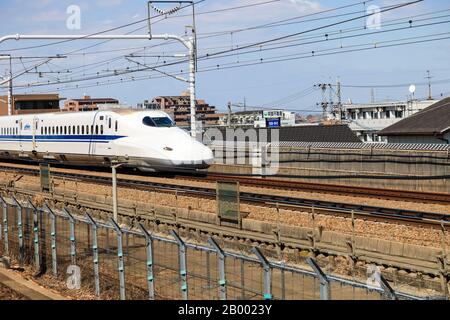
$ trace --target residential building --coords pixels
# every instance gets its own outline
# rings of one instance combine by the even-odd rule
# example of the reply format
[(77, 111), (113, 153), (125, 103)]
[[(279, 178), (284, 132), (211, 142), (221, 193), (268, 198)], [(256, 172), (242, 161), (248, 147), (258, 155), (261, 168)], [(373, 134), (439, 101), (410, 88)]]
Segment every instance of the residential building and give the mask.
[[(160, 96), (155, 98), (151, 101), (147, 100), (140, 104), (139, 103), (137, 108), (157, 110), (161, 110), (171, 115), (178, 126), (183, 127), (188, 127), (190, 124), (191, 110), (190, 101), (190, 97), (188, 93), (183, 93), (179, 96)], [(215, 106), (212, 106), (205, 102), (205, 100), (198, 99), (196, 102), (196, 116), (198, 121), (202, 121), (204, 126), (214, 126), (219, 124), (219, 120), (222, 114), (218, 114)]]
[(380, 135), (386, 138), (389, 143), (416, 143), (439, 144), (450, 144), (450, 98), (446, 98), (419, 112), (390, 126), (379, 132)]
[(436, 100), (426, 100), (422, 101), (414, 100), (404, 102), (383, 102), (363, 104), (344, 104), (343, 108), (345, 111), (345, 121), (348, 122), (349, 126), (363, 142), (387, 142), (386, 138), (381, 137), (378, 132), (426, 108), (437, 102)]
[[(12, 96), (12, 115), (31, 114), (54, 112), (60, 111), (60, 99), (58, 94), (29, 94), (31, 95), (23, 94), (17, 94)], [(0, 96), (0, 115), (3, 116), (8, 115), (8, 96)]]
[(227, 114), (220, 118), (220, 125), (225, 126), (249, 126), (257, 128), (284, 127), (296, 126), (296, 114), (293, 112), (289, 112), (281, 110), (254, 110), (250, 111), (245, 111), (232, 113), (231, 116)]
[(96, 98), (94, 99), (89, 96), (84, 96), (80, 99), (70, 99), (64, 102), (64, 111), (78, 112), (83, 111), (95, 111), (101, 108), (117, 108), (119, 105), (119, 101), (115, 99), (109, 98)]

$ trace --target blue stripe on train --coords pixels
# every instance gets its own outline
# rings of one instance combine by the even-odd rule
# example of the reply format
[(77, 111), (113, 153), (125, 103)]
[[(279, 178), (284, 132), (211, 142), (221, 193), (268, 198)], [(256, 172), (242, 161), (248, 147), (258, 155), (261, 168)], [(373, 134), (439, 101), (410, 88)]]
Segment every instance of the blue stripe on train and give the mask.
[[(121, 138), (125, 138), (127, 136), (121, 136), (99, 135), (37, 135), (35, 139), (38, 142), (92, 142), (107, 143)], [(19, 141), (28, 142), (33, 142), (33, 136), (24, 136), (12, 135), (8, 136), (8, 135), (4, 136), (0, 135), (0, 142), (15, 142)]]

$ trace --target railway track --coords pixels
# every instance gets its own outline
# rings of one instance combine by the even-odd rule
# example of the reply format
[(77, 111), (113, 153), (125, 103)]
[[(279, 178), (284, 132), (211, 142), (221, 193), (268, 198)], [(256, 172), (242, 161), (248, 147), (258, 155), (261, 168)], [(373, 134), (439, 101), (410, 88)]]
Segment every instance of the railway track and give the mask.
[(207, 177), (197, 177), (177, 176), (177, 179), (181, 179), (195, 181), (238, 181), (241, 185), (287, 190), (301, 191), (332, 194), (338, 195), (366, 197), (388, 200), (392, 200), (414, 202), (450, 205), (450, 194), (442, 193), (420, 192), (402, 190), (373, 188), (365, 187), (360, 187), (331, 184), (305, 182), (282, 180), (277, 179), (255, 178), (230, 174), (208, 173)]
[[(313, 209), (318, 213), (349, 217), (352, 213), (356, 217), (373, 220), (380, 221), (396, 222), (404, 224), (411, 224), (439, 228), (443, 225), (447, 228), (450, 226), (450, 215), (437, 213), (388, 208), (373, 206), (334, 202), (265, 194), (245, 192), (241, 192), (240, 196), (241, 202), (266, 206), (284, 208), (304, 211)], [(182, 195), (211, 198), (216, 198), (216, 189), (199, 187), (147, 181), (140, 181), (128, 179), (118, 179), (118, 185), (122, 187), (135, 188), (143, 190), (156, 190), (170, 192), (175, 192)], [(108, 185), (112, 185), (112, 179), (108, 177), (57, 171), (53, 171), (51, 176), (55, 177), (86, 182)], [(18, 173), (33, 175), (39, 175), (39, 170), (27, 168), (7, 167), (0, 167), (0, 170), (13, 170)]]

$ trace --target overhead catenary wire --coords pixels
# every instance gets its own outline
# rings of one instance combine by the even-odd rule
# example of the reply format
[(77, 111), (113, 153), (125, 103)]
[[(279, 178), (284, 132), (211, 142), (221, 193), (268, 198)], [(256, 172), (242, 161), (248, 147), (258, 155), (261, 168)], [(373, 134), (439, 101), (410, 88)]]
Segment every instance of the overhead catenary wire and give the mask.
[[(351, 52), (355, 52), (399, 46), (409, 45), (413, 44), (426, 43), (432, 41), (450, 40), (450, 32), (446, 33), (429, 35), (425, 36), (404, 38), (396, 41), (404, 41), (401, 43), (392, 43), (393, 41), (387, 41), (376, 46), (371, 43), (367, 44), (351, 46), (356, 48), (334, 52), (331, 50), (338, 50), (342, 48), (338, 48), (326, 49), (322, 54), (319, 50), (314, 56), (307, 52), (300, 54), (294, 57), (291, 55), (272, 57), (272, 61), (268, 59), (261, 61), (259, 59), (245, 62), (246, 63), (230, 63), (219, 66), (211, 66), (200, 69), (198, 72), (207, 72), (230, 69), (240, 68), (271, 63), (275, 63), (312, 58), (316, 58), (318, 57)], [(152, 79), (159, 79), (164, 77), (162, 76), (155, 76), (143, 76), (142, 78), (134, 77), (133, 79), (127, 80), (121, 79), (120, 81), (116, 82), (109, 81), (104, 83), (97, 82), (91, 86), (95, 86), (113, 84)], [(186, 75), (186, 72), (178, 72), (171, 75)], [(438, 36), (438, 38), (428, 39), (423, 38), (431, 36)], [(24, 86), (17, 86), (25, 88), (34, 87), (30, 85), (26, 85)], [(370, 45), (372, 47), (362, 48), (358, 47)], [(82, 86), (77, 86), (72, 89), (79, 88), (86, 88)], [(39, 86), (45, 86), (49, 84), (40, 84)], [(54, 85), (64, 84), (62, 83), (54, 83)], [(58, 88), (58, 90), (64, 90), (64, 88)], [(125, 75), (128, 73), (126, 72), (120, 75)], [(70, 83), (74, 81), (69, 81), (66, 83)]]

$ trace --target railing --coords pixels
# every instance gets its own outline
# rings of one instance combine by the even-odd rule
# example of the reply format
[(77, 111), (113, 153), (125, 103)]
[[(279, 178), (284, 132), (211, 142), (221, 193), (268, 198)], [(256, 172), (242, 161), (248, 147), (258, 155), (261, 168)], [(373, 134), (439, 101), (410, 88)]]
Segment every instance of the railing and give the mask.
[(254, 257), (239, 253), (223, 250), (218, 241), (210, 237), (207, 245), (199, 245), (183, 240), (176, 231), (171, 231), (171, 238), (152, 234), (145, 225), (140, 223), (134, 228), (124, 228), (111, 219), (107, 222), (95, 220), (91, 215), (77, 216), (65, 209), (61, 211), (53, 210), (46, 204), (38, 209), (31, 201), (21, 202), (11, 196), (7, 199), (0, 197), (1, 209), (0, 257), (9, 257), (13, 265), (17, 264), (21, 267), (29, 266), (35, 269), (37, 277), (49, 273), (56, 284), (51, 285), (63, 292), (74, 290), (86, 294), (85, 298), (149, 300), (159, 299), (226, 300), (275, 299), (279, 300), (348, 299), (435, 299), (439, 297), (420, 297), (394, 291), (381, 275), (377, 286), (326, 274), (313, 258), (307, 260), (312, 270), (269, 261), (258, 248), (253, 248)]

